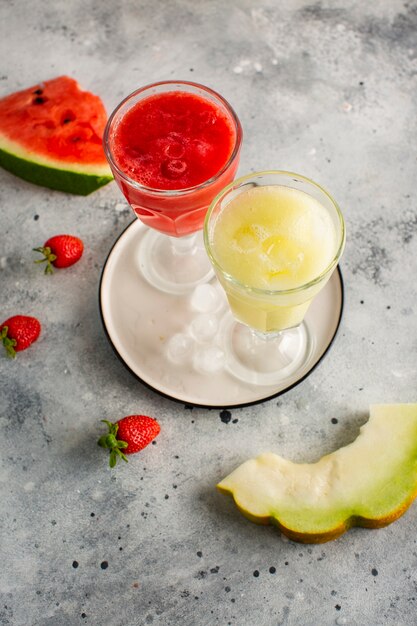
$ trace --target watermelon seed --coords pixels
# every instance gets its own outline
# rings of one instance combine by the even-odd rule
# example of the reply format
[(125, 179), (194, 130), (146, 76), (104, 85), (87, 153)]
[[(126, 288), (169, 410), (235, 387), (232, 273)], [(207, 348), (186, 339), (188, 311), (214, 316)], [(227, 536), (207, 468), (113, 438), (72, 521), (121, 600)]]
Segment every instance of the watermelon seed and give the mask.
[(33, 99), (32, 103), (37, 105), (42, 104), (46, 101), (46, 98), (45, 98), (38, 96), (37, 97)]
[(37, 89), (33, 92), (36, 95), (42, 95), (43, 91), (43, 90), (39, 88)]
[(61, 119), (61, 123), (62, 125), (67, 124), (73, 121), (75, 121), (76, 117), (76, 115), (71, 110), (67, 110), (62, 116)]

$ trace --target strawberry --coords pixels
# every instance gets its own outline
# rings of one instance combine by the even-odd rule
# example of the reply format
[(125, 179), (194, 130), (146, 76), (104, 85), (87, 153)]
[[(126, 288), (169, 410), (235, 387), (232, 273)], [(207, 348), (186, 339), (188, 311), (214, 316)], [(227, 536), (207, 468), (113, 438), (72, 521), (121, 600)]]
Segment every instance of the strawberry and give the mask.
[(46, 261), (45, 274), (49, 274), (53, 273), (53, 266), (57, 268), (66, 268), (76, 263), (82, 256), (84, 247), (81, 239), (75, 236), (65, 235), (57, 235), (50, 238), (46, 241), (42, 247), (32, 249), (44, 255), (44, 258), (35, 261), (35, 263), (42, 263)]
[(160, 425), (155, 419), (144, 415), (131, 415), (123, 418), (114, 423), (107, 420), (101, 420), (108, 425), (108, 433), (99, 438), (98, 443), (101, 447), (110, 449), (110, 467), (115, 467), (118, 457), (127, 462), (126, 455), (138, 452), (147, 446), (160, 432)]
[(38, 337), (41, 331), (41, 326), (38, 320), (33, 317), (20, 315), (16, 315), (9, 318), (0, 325), (0, 337), (8, 355), (13, 358), (16, 356), (16, 352), (27, 349)]

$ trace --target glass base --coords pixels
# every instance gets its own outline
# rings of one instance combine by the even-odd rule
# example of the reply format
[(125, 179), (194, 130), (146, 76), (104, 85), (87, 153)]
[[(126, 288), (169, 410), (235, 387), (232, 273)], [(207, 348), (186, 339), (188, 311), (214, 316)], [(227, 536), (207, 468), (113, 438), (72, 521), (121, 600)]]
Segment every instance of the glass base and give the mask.
[(182, 238), (171, 237), (154, 230), (148, 230), (142, 238), (138, 251), (137, 259), (141, 272), (148, 283), (160, 290), (169, 293), (179, 295), (190, 293), (196, 286), (207, 282), (215, 275), (206, 253), (203, 242), (202, 231)]
[(248, 327), (236, 321), (230, 313), (224, 317), (221, 330), (222, 334), (222, 345), (224, 349), (226, 361), (226, 367), (231, 374), (240, 380), (255, 385), (291, 384), (291, 378), (297, 379), (297, 373), (304, 367), (312, 352), (313, 341), (305, 322), (295, 328), (272, 334), (270, 336), (255, 332)]

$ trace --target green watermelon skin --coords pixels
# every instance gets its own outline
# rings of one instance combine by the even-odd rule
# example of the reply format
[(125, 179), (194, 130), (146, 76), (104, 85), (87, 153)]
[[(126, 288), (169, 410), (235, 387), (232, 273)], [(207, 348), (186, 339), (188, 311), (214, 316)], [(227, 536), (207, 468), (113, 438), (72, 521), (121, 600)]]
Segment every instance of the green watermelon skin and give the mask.
[(0, 166), (11, 173), (31, 183), (64, 192), (80, 195), (87, 195), (114, 180), (104, 153), (102, 141), (107, 116), (103, 103), (99, 97), (87, 91), (83, 91), (75, 80), (67, 76), (61, 76), (0, 98)]
[(62, 169), (38, 163), (34, 161), (17, 156), (8, 151), (0, 148), (0, 166), (11, 173), (28, 182), (51, 189), (73, 194), (86, 196), (112, 181), (113, 179), (112, 174), (104, 175), (100, 175), (83, 173), (66, 169)]

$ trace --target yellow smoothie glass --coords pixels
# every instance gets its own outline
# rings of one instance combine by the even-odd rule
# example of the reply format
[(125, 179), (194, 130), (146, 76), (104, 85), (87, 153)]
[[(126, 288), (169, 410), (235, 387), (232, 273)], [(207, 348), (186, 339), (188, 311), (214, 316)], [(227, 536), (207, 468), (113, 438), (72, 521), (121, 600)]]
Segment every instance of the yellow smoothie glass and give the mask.
[[(243, 359), (245, 368), (253, 369), (255, 362), (262, 363), (261, 373), (250, 371), (245, 379), (256, 384), (270, 384), (271, 380), (279, 380), (294, 373), (307, 358), (311, 341), (307, 328), (300, 328), (312, 300), (326, 284), (337, 265), (345, 244), (345, 227), (342, 213), (333, 198), (320, 186), (301, 175), (282, 171), (266, 171), (248, 175), (236, 180), (225, 188), (214, 200), (206, 216), (204, 231), (204, 239), (207, 252), (218, 279), (225, 291), (232, 312), (239, 325), (229, 326), (228, 353), (232, 355), (232, 363)], [(272, 362), (267, 377), (262, 374), (265, 370), (264, 357)]]

